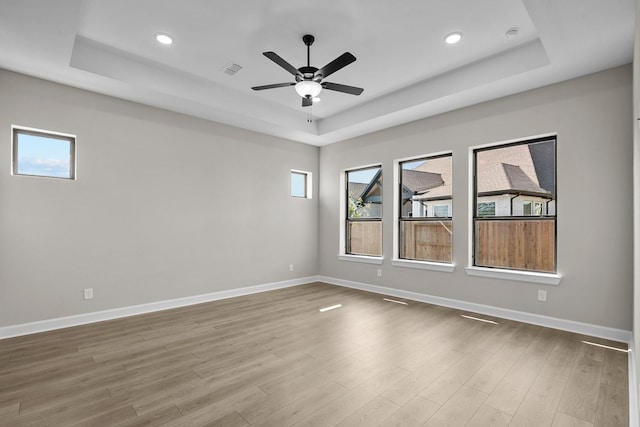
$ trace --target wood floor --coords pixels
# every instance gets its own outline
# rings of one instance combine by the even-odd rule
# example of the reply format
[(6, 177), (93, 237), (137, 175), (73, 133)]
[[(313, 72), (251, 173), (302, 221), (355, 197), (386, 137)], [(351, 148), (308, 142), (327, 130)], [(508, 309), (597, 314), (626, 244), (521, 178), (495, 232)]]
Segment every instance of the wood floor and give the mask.
[[(0, 426), (130, 426), (153, 425), (186, 426), (353, 426), (608, 426), (628, 426), (627, 353), (585, 344), (584, 340), (626, 349), (626, 345), (502, 319), (493, 319), (498, 325), (461, 317), (462, 311), (409, 301), (407, 306), (387, 301), (380, 295), (317, 283), (183, 308), (0, 341)], [(324, 312), (318, 309), (338, 304), (343, 307)]]

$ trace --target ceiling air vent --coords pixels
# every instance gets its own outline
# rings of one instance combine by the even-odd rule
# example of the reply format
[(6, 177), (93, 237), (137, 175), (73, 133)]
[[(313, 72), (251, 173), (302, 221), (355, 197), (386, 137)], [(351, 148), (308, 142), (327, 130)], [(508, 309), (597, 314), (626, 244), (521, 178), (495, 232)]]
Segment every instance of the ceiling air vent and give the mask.
[(228, 62), (222, 69), (222, 71), (226, 74), (231, 76), (238, 72), (242, 67), (242, 66), (238, 64), (233, 62)]

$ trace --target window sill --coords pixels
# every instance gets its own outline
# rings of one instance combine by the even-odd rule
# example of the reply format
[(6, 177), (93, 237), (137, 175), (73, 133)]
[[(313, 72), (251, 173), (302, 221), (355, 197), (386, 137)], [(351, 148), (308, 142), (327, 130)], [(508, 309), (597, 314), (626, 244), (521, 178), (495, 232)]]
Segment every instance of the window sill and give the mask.
[(561, 280), (561, 276), (557, 274), (508, 270), (493, 268), (471, 267), (465, 267), (466, 275), (473, 276), (518, 281), (551, 285), (559, 285)]
[(342, 254), (337, 256), (340, 261), (358, 262), (362, 263), (375, 264), (381, 265), (383, 262), (383, 257), (378, 257), (359, 255), (354, 255)]
[(391, 262), (394, 267), (413, 268), (427, 270), (446, 272), (454, 272), (455, 268), (455, 264), (449, 263), (443, 263), (428, 261), (405, 260), (403, 259), (395, 259)]

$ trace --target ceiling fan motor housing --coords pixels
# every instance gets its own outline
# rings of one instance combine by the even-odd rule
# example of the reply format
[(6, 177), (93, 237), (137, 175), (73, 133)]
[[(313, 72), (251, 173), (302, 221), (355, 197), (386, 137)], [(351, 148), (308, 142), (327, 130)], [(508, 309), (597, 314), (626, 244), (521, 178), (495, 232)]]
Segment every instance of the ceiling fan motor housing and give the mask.
[(312, 80), (318, 82), (322, 80), (322, 74), (316, 74), (318, 68), (310, 66), (303, 66), (298, 69), (299, 73), (296, 77), (296, 81), (308, 80)]

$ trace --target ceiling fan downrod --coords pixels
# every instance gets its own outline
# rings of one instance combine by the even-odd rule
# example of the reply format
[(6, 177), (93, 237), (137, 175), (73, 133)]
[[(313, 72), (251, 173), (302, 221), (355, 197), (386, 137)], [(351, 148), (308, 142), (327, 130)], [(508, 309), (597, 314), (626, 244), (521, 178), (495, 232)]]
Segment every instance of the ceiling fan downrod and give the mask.
[(303, 36), (303, 41), (307, 47), (307, 67), (310, 67), (310, 47), (313, 43), (315, 39), (313, 35), (308, 34)]

